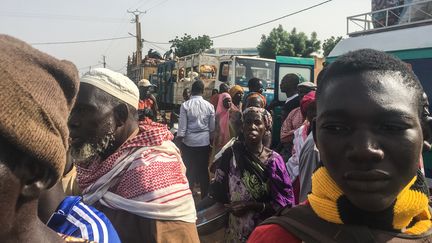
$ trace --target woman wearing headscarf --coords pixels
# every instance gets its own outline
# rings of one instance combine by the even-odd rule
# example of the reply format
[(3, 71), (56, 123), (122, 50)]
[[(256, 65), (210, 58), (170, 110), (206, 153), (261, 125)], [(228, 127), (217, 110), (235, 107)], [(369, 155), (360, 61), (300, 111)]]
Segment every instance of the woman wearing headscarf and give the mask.
[(218, 105), (216, 111), (216, 127), (214, 145), (214, 154), (220, 151), (223, 146), (229, 142), (232, 137), (236, 137), (236, 131), (235, 126), (236, 122), (235, 120), (236, 116), (238, 118), (234, 113), (239, 112), (237, 108), (233, 104), (231, 96), (227, 93), (219, 94), (219, 98)]
[(244, 93), (244, 89), (239, 85), (234, 85), (234, 86), (230, 88), (229, 93), (232, 99), (234, 106), (236, 106), (238, 110), (241, 110), (242, 102), (241, 102), (243, 98)]
[(211, 169), (215, 172), (215, 178), (210, 186), (208, 197), (198, 204), (198, 209), (205, 208), (217, 202), (223, 203), (229, 210), (229, 220), (224, 242), (245, 242), (252, 231), (258, 224), (281, 208), (292, 205), (294, 200), (291, 184), (284, 162), (280, 155), (272, 150), (264, 146), (262, 142), (264, 134), (271, 129), (272, 121), (270, 113), (263, 108), (249, 107), (243, 113), (243, 123), (242, 127), (244, 136), (244, 141), (237, 140), (232, 146), (225, 150), (220, 158), (216, 160)]

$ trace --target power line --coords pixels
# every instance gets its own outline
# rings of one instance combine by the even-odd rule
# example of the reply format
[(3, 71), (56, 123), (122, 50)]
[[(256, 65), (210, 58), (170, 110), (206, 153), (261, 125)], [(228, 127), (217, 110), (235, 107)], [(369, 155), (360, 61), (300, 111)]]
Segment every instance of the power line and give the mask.
[(155, 5), (151, 7), (144, 11), (148, 11), (153, 9), (167, 2), (168, 1), (170, 0), (164, 0)]
[(92, 68), (98, 66), (102, 64), (100, 63), (97, 64), (89, 65), (78, 68), (76, 69), (80, 70)]
[(219, 38), (241, 32), (251, 29), (274, 22), (287, 17), (292, 16), (305, 11), (312, 9), (327, 3), (332, 1), (333, 0), (328, 0), (314, 5), (297, 11), (283, 16), (278, 18), (274, 19), (258, 24), (248, 27), (238, 30), (230, 32), (223, 34), (217, 35), (209, 38), (212, 39)]
[(169, 45), (173, 43), (165, 42), (159, 42), (151, 41), (143, 39), (143, 41), (148, 43), (155, 44), (169, 44)]
[[(283, 16), (278, 18), (274, 19), (261, 23), (248, 27), (238, 30), (210, 37), (210, 39), (213, 39), (222, 37), (234, 34), (248, 30), (267, 24), (277, 21), (281, 19), (295, 15), (306, 11), (317, 7), (325, 4), (334, 0), (327, 0), (322, 2), (306, 8), (297, 11)], [(55, 42), (32, 43), (30, 44), (32, 45), (44, 45), (65, 44), (84, 43), (95, 42), (108, 41), (115, 40), (131, 38), (136, 38), (132, 36), (126, 36), (124, 37), (118, 37), (102, 39), (88, 40), (71, 41)], [(144, 40), (142, 41), (152, 44), (172, 44), (168, 42), (158, 42), (154, 41)], [(166, 1), (162, 1), (159, 5), (167, 1), (169, 0), (164, 0)], [(152, 8), (155, 7), (154, 5)]]
[(7, 17), (28, 18), (51, 19), (65, 20), (80, 21), (94, 21), (103, 22), (122, 23), (127, 22), (128, 19), (122, 18), (101, 17), (97, 16), (76, 16), (70, 15), (48, 14), (26, 13), (12, 12), (8, 12), (0, 11), (0, 16), (3, 17)]
[(66, 44), (84, 43), (97, 42), (107, 41), (114, 40), (118, 40), (123, 39), (134, 38), (131, 36), (126, 36), (122, 37), (117, 37), (101, 39), (86, 40), (70, 41), (51, 42), (46, 42), (32, 43), (29, 44), (33, 45), (49, 45)]

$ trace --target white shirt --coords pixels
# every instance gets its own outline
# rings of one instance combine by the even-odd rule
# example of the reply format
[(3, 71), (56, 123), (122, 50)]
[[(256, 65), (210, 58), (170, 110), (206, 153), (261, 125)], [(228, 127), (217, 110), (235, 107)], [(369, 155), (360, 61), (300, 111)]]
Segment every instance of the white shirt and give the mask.
[(210, 144), (210, 133), (214, 131), (215, 127), (215, 113), (213, 105), (207, 101), (202, 98), (202, 96), (191, 96), (191, 98), (187, 101), (182, 104), (180, 109), (179, 126), (177, 136), (184, 137), (183, 142), (186, 145), (192, 147), (197, 147), (206, 146)]
[(297, 93), (287, 98), (285, 103), (287, 103), (292, 100), (299, 95)]

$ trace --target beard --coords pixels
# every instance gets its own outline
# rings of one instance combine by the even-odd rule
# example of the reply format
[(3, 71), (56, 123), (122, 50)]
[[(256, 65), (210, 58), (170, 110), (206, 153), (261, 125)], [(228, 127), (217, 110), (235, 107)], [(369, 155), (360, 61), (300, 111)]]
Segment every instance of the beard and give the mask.
[(78, 147), (71, 147), (71, 156), (76, 164), (81, 165), (89, 165), (94, 162), (101, 162), (101, 160), (107, 156), (104, 156), (114, 148), (115, 137), (113, 129), (111, 129), (98, 141), (93, 143), (89, 142), (84, 143)]

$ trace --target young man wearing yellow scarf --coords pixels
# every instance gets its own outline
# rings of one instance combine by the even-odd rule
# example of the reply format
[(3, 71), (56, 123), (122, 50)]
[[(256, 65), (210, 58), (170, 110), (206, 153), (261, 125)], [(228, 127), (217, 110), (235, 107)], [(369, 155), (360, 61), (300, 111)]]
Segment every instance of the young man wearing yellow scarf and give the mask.
[(305, 205), (283, 211), (277, 216), (269, 219), (255, 229), (248, 242), (416, 242), (432, 242), (431, 213), (428, 205), (429, 199), (429, 192), (423, 176), (419, 169), (422, 151), (430, 149), (429, 137), (430, 121), (427, 98), (418, 79), (405, 63), (387, 54), (374, 50), (364, 49), (345, 54), (328, 66), (318, 84), (317, 97), (317, 116), (314, 126), (314, 138), (320, 153), (322, 164), (312, 175), (312, 190)]

